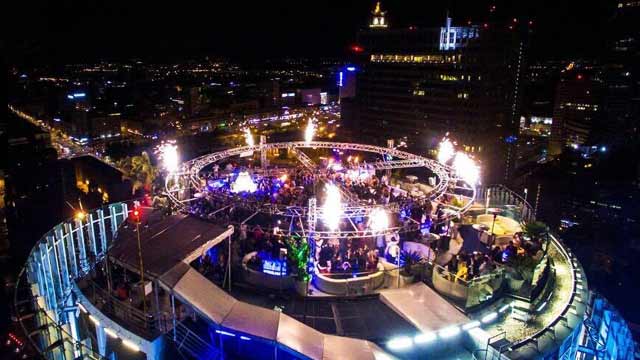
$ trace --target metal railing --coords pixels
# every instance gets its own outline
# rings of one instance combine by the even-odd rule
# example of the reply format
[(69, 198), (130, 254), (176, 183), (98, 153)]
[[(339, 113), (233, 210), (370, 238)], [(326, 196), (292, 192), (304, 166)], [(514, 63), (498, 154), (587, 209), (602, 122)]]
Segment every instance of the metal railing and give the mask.
[(528, 201), (518, 194), (503, 185), (493, 185), (479, 186), (476, 191), (476, 202), (488, 208), (498, 208), (504, 211), (500, 215), (505, 216), (517, 221), (527, 223), (535, 221), (536, 217), (535, 210)]
[(505, 271), (504, 267), (500, 266), (488, 273), (467, 280), (458, 276), (454, 273), (450, 272), (440, 265), (435, 264), (432, 274), (432, 283), (435, 289), (441, 294), (455, 301), (466, 310), (471, 309), (488, 302), (501, 293), (505, 277)]
[(120, 300), (91, 280), (85, 279), (79, 283), (86, 286), (78, 286), (87, 299), (103, 313), (119, 323), (123, 324), (127, 328), (147, 337), (152, 338), (170, 329), (171, 319), (166, 313), (158, 312), (153, 314), (148, 312), (146, 314), (129, 302)]
[(175, 328), (173, 340), (176, 345), (178, 351), (182, 352), (183, 351), (196, 359), (206, 359), (215, 360), (221, 358), (221, 351), (200, 337), (180, 322), (177, 322)]
[(77, 331), (71, 327), (71, 332), (65, 331), (65, 325), (77, 320), (72, 319), (76, 305), (72, 291), (75, 280), (88, 274), (96, 263), (104, 258), (120, 224), (126, 219), (128, 212), (127, 203), (115, 203), (92, 211), (81, 218), (65, 220), (42, 236), (31, 251), (16, 283), (16, 290), (14, 296), (14, 306), (18, 315), (27, 303), (37, 316), (34, 323), (27, 323), (22, 316), (18, 316), (20, 324), (32, 345), (44, 358), (63, 359), (74, 359), (78, 357), (97, 359), (102, 357), (78, 338)]
[(24, 333), (35, 350), (38, 351), (43, 358), (62, 359), (84, 359), (99, 360), (103, 358), (90, 347), (84, 343), (76, 341), (71, 333), (70, 333), (55, 319), (50, 316), (48, 311), (39, 305), (39, 297), (33, 295), (27, 278), (26, 267), (19, 273), (15, 287), (14, 300), (14, 310), (19, 323)]

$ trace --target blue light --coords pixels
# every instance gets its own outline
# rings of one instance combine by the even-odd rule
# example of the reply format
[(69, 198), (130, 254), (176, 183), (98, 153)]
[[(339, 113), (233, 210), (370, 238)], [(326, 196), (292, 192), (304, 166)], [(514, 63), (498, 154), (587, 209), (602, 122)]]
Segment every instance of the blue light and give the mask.
[(606, 152), (607, 151), (607, 147), (606, 146), (602, 146), (600, 149), (601, 152)]
[(215, 330), (216, 333), (227, 336), (235, 337), (235, 334), (225, 331), (221, 330)]
[(276, 276), (286, 276), (287, 272), (287, 266), (286, 261), (278, 260), (263, 260), (262, 266), (263, 268), (263, 273)]
[(67, 95), (67, 98), (73, 100), (74, 98), (74, 96), (72, 95)]
[(54, 118), (52, 119), (56, 122), (60, 122), (62, 120), (59, 118)]
[(243, 340), (248, 340), (246, 341), (251, 340), (251, 338), (244, 336), (240, 336), (240, 339)]
[(350, 66), (346, 68), (348, 72), (349, 71), (352, 72), (356, 70), (356, 67), (352, 66)]
[(339, 72), (339, 77), (338, 86), (341, 87), (343, 86), (343, 77), (344, 75), (342, 71)]
[(510, 136), (509, 136), (505, 138), (505, 142), (510, 144), (515, 142), (517, 141), (517, 137), (513, 135), (512, 135)]
[(79, 93), (74, 93), (73, 96), (75, 98), (82, 98), (86, 96), (87, 95), (83, 92)]

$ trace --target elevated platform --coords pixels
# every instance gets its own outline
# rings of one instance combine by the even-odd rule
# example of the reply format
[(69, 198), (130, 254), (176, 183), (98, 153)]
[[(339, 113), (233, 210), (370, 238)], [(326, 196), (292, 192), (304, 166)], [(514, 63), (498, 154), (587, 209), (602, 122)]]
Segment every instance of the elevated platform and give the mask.
[[(140, 227), (140, 237), (145, 273), (158, 277), (170, 270), (182, 261), (189, 262), (195, 259), (208, 249), (224, 240), (233, 233), (233, 228), (226, 228), (190, 215), (180, 214), (167, 216), (159, 212), (154, 212), (150, 209), (144, 211)], [(139, 271), (139, 264), (136, 225), (126, 221), (118, 230), (114, 244), (109, 254), (113, 260), (134, 271)]]

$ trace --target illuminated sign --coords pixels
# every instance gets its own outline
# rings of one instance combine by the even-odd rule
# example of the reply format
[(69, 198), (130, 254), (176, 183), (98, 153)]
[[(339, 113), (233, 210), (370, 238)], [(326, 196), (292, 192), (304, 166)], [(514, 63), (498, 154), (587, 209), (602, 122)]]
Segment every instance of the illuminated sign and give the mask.
[(286, 261), (278, 260), (263, 260), (262, 267), (262, 272), (268, 274), (278, 276), (283, 276), (287, 274), (287, 266)]

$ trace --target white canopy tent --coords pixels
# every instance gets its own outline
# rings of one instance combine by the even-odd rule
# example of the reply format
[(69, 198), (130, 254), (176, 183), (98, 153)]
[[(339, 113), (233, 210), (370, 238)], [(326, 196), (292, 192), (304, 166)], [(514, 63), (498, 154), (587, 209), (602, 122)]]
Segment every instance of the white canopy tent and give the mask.
[(252, 305), (237, 300), (218, 287), (191, 267), (185, 268), (189, 264), (182, 263), (162, 276), (160, 280), (163, 286), (177, 298), (189, 305), (204, 318), (227, 329), (277, 343), (309, 358), (321, 360), (342, 359), (372, 360), (393, 358), (373, 343), (365, 340), (329, 335), (322, 333), (281, 312)]
[(403, 288), (383, 290), (380, 294), (380, 300), (421, 331), (426, 333), (439, 330), (452, 325), (458, 325), (470, 322), (469, 318), (435, 291), (423, 283), (419, 282)]

